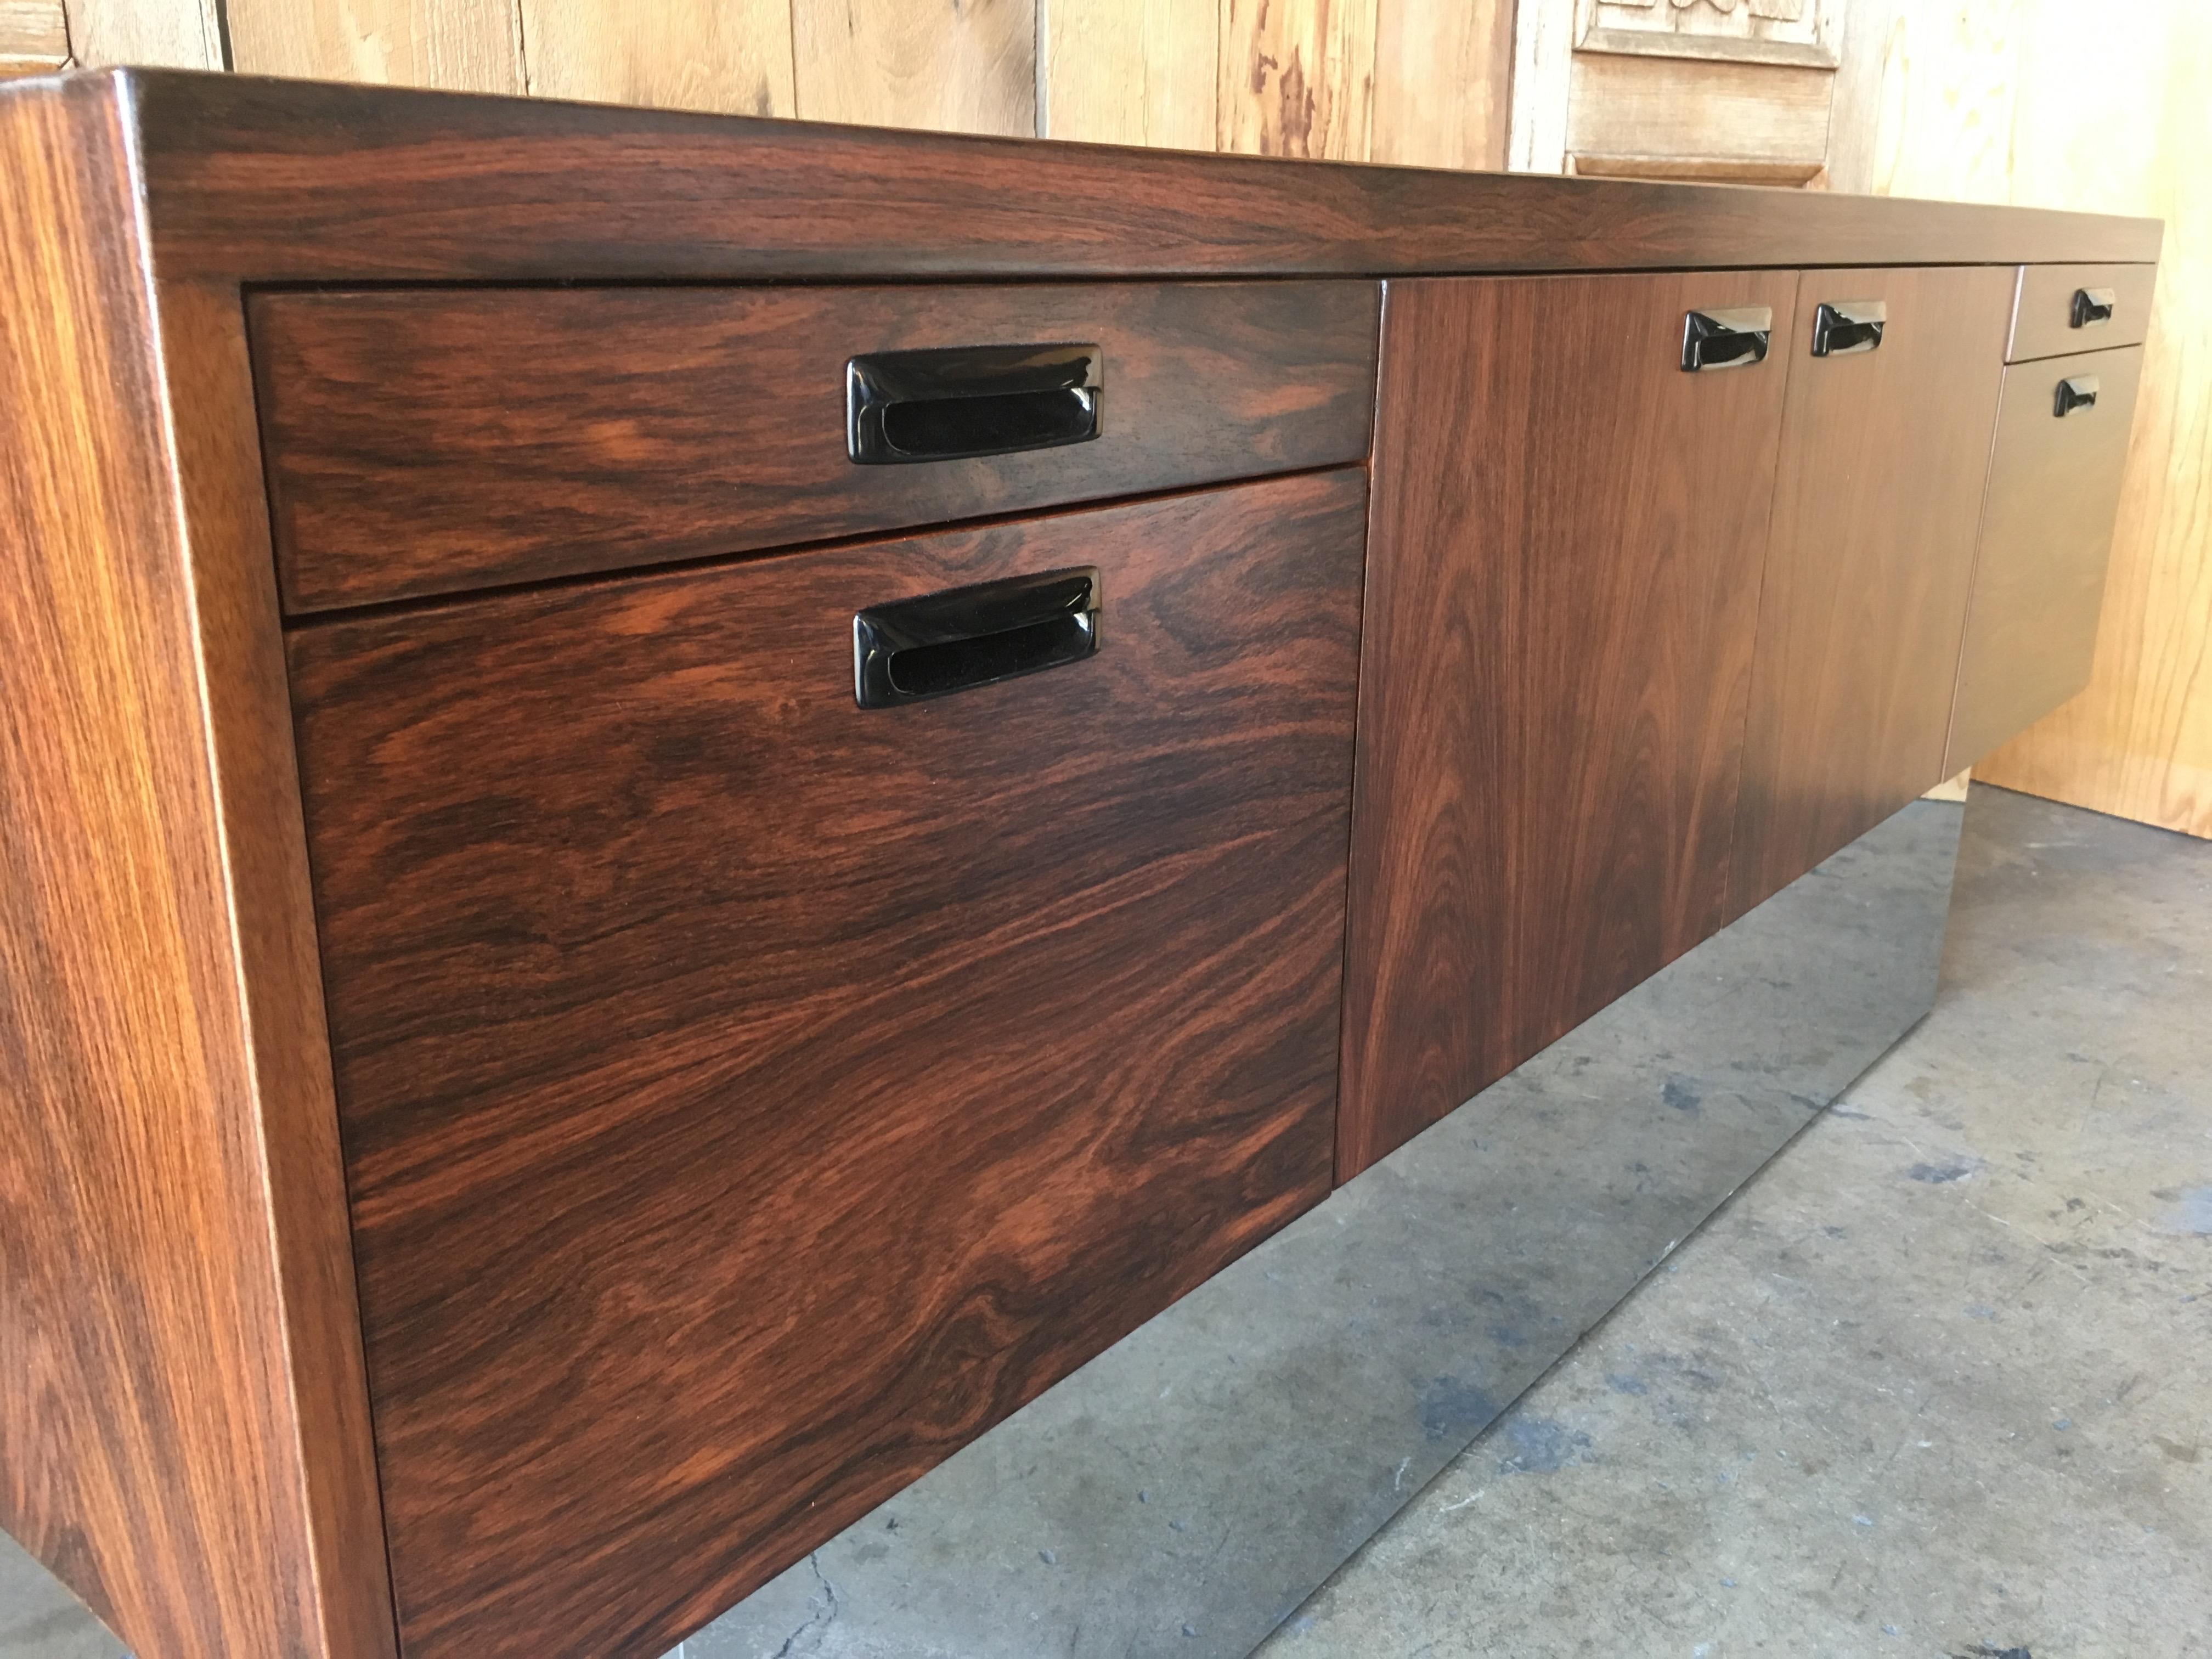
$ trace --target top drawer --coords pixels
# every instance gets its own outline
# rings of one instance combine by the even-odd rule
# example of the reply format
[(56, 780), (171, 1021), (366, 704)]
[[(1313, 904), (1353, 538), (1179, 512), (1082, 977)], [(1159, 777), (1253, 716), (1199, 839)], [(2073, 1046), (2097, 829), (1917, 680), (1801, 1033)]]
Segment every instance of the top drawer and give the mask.
[[(2146, 337), (2158, 267), (2148, 264), (2114, 265), (2031, 265), (2022, 267), (2007, 361), (2012, 362), (2142, 343)], [(2098, 311), (2109, 303), (2110, 317), (2098, 321)]]
[[(249, 308), (283, 599), (295, 614), (899, 528), (1352, 460), (1365, 454), (1371, 417), (1380, 290), (1372, 282), (275, 293), (253, 295)], [(1015, 453), (881, 465), (857, 465), (848, 450), (848, 363), (856, 356), (927, 349), (1092, 345), (1097, 435)], [(900, 430), (925, 451), (1071, 436), (1049, 396), (1042, 426), (1021, 394), (1000, 392), (1004, 421), (975, 404), (938, 422), (927, 407)], [(986, 357), (953, 363), (969, 375), (915, 395), (993, 393), (1001, 366)]]

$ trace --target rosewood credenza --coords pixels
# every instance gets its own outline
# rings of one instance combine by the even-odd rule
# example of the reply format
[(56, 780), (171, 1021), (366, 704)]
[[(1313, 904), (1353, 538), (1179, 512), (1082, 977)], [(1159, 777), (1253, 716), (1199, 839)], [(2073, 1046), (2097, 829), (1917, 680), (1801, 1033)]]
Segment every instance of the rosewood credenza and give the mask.
[(1433, 1124), (2076, 691), (2086, 679), (2161, 234), (2147, 221), (1796, 192), (1269, 161), (126, 70), (0, 88), (0, 684), (8, 709), (0, 768), (0, 1520), (147, 1659), (454, 1659), (488, 1652), (651, 1659)]

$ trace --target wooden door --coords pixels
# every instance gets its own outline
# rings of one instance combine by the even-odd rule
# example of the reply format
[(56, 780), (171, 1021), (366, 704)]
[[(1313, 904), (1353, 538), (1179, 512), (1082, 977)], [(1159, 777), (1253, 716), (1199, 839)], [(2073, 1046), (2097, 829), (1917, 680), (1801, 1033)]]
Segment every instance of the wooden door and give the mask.
[[(291, 635), (291, 665), (377, 1435), (402, 1639), (413, 1659), (497, 1652), (649, 1659), (1270, 1234), (1328, 1189), (1335, 1088), (1365, 477), (1346, 469), (1078, 513), (311, 623)], [(1097, 649), (1043, 671), (888, 708), (856, 706), (857, 611), (1074, 566), (1097, 572)], [(986, 678), (1048, 625), (1004, 623), (969, 658)], [(952, 646), (922, 644), (910, 684), (942, 685)]]
[(1372, 503), (1354, 824), (1340, 1180), (1355, 1174), (1716, 929), (1728, 907), (1729, 851), (1784, 388), (1782, 362), (1692, 374), (1680, 367), (1686, 313), (1693, 309), (1768, 307), (1780, 342), (1790, 338), (1795, 272), (1419, 281), (1390, 283), (1386, 301)]
[(2007, 370), (1944, 770), (1954, 775), (2081, 691), (2090, 678), (2125, 462), (2145, 356), (2141, 346), (2014, 364)]
[[(1764, 587), (1739, 832), (1736, 910), (1749, 909), (1942, 780), (1949, 714), (2000, 389), (2016, 272), (1993, 268), (1808, 271), (1801, 290), (1774, 513), (1773, 544)], [(1822, 304), (1880, 303), (1887, 316), (1878, 349), (1814, 357), (1817, 308)]]

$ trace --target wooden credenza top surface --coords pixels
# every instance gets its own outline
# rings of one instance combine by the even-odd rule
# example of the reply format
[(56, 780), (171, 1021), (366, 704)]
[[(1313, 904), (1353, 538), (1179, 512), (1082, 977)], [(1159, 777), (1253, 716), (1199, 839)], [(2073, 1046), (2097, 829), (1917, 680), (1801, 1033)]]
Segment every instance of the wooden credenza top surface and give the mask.
[(110, 70), (0, 88), (0, 119), (20, 100), (62, 98), (84, 123), (121, 127), (137, 161), (155, 267), (164, 276), (259, 283), (1360, 275), (1834, 265), (2155, 262), (2163, 231), (2156, 220), (1759, 188), (1441, 171), (909, 131), (171, 70)]

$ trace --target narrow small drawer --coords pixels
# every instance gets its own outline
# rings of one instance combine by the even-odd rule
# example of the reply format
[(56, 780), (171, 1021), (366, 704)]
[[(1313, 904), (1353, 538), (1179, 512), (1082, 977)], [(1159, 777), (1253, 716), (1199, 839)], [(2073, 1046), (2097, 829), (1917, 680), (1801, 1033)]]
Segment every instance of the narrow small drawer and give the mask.
[(2146, 337), (2157, 272), (2155, 264), (2032, 265), (2022, 267), (2007, 361), (2012, 362), (2141, 344)]
[(2081, 690), (2090, 673), (2144, 353), (2136, 347), (2014, 365), (2007, 369), (1963, 645), (1945, 771), (1954, 775)]
[(296, 614), (888, 531), (1351, 461), (1364, 455), (1371, 420), (1380, 290), (1370, 282), (289, 292), (254, 296), (250, 318), (283, 601)]

